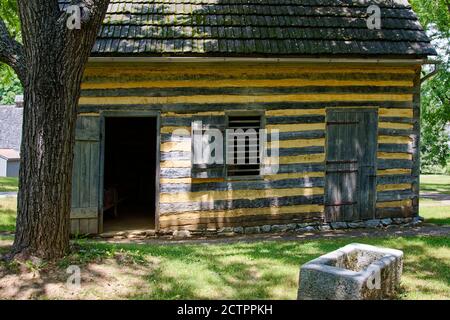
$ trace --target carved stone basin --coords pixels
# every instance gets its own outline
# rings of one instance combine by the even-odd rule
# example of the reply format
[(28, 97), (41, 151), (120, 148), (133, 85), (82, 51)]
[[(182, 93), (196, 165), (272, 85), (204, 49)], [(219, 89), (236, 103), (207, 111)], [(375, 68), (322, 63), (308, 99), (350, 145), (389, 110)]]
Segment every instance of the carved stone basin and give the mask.
[(394, 296), (400, 284), (403, 265), (403, 252), (399, 250), (383, 248), (362, 244), (350, 244), (342, 248), (324, 255), (305, 264), (301, 267), (300, 272), (298, 300), (356, 300), (379, 299), (386, 299)]

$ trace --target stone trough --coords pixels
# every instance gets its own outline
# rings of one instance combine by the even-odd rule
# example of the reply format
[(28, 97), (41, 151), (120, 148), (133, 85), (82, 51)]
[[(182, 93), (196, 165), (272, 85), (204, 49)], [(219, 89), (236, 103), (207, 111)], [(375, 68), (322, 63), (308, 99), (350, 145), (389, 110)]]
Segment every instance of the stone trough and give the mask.
[(298, 300), (356, 300), (387, 299), (394, 296), (400, 284), (403, 265), (403, 252), (398, 250), (383, 248), (361, 244), (350, 244), (342, 248), (322, 256), (303, 265), (300, 270)]

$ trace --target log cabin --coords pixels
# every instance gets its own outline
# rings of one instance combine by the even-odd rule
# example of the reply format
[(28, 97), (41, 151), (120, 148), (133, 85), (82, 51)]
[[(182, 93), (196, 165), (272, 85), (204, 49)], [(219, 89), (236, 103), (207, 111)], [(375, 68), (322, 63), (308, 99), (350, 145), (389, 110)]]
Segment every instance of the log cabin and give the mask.
[[(111, 0), (108, 10), (84, 74), (77, 123), (74, 156), (71, 229), (74, 234), (91, 234), (132, 229), (152, 229), (162, 233), (183, 230), (202, 232), (258, 232), (337, 222), (350, 223), (380, 219), (418, 217), (419, 189), (420, 92), (422, 68), (436, 53), (407, 0)], [(223, 133), (230, 129), (253, 129), (277, 132), (277, 139), (264, 140), (259, 133), (256, 143), (258, 150), (266, 150), (251, 164), (247, 148), (244, 163), (231, 163), (225, 160), (210, 164), (195, 164), (193, 140), (194, 128), (203, 132), (211, 129)], [(277, 169), (272, 172), (264, 171), (264, 154), (277, 157)], [(370, 25), (373, 16), (369, 8), (373, 3), (380, 8), (379, 29)]]

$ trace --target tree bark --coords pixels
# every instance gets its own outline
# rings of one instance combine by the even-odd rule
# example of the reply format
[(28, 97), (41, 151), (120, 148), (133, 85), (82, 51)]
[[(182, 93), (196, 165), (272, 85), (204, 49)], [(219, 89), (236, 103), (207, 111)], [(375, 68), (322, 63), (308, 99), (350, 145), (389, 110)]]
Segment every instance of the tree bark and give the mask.
[(19, 178), (18, 211), (15, 238), (12, 253), (37, 256), (48, 259), (58, 258), (66, 254), (69, 248), (70, 218), (73, 153), (76, 116), (82, 75), (96, 37), (97, 31), (104, 17), (109, 0), (85, 0), (83, 3), (89, 11), (89, 20), (83, 22), (81, 29), (70, 30), (66, 25), (67, 14), (61, 11), (57, 0), (18, 0), (23, 42), (23, 59), (26, 71), (22, 81), (24, 88), (24, 102), (23, 129), (21, 149), (21, 162)]

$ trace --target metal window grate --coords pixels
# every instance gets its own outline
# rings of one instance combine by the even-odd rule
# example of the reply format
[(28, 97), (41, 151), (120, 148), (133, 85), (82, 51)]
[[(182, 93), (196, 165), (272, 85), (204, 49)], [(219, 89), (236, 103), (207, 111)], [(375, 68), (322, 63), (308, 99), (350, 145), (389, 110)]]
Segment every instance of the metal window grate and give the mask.
[[(227, 143), (227, 155), (233, 159), (233, 162), (227, 160), (227, 175), (230, 177), (253, 176), (260, 175), (260, 140), (261, 116), (230, 116), (228, 119), (228, 129), (231, 129), (234, 134), (228, 136)], [(252, 141), (249, 140), (253, 135), (256, 139)], [(240, 143), (241, 149), (237, 148)]]

